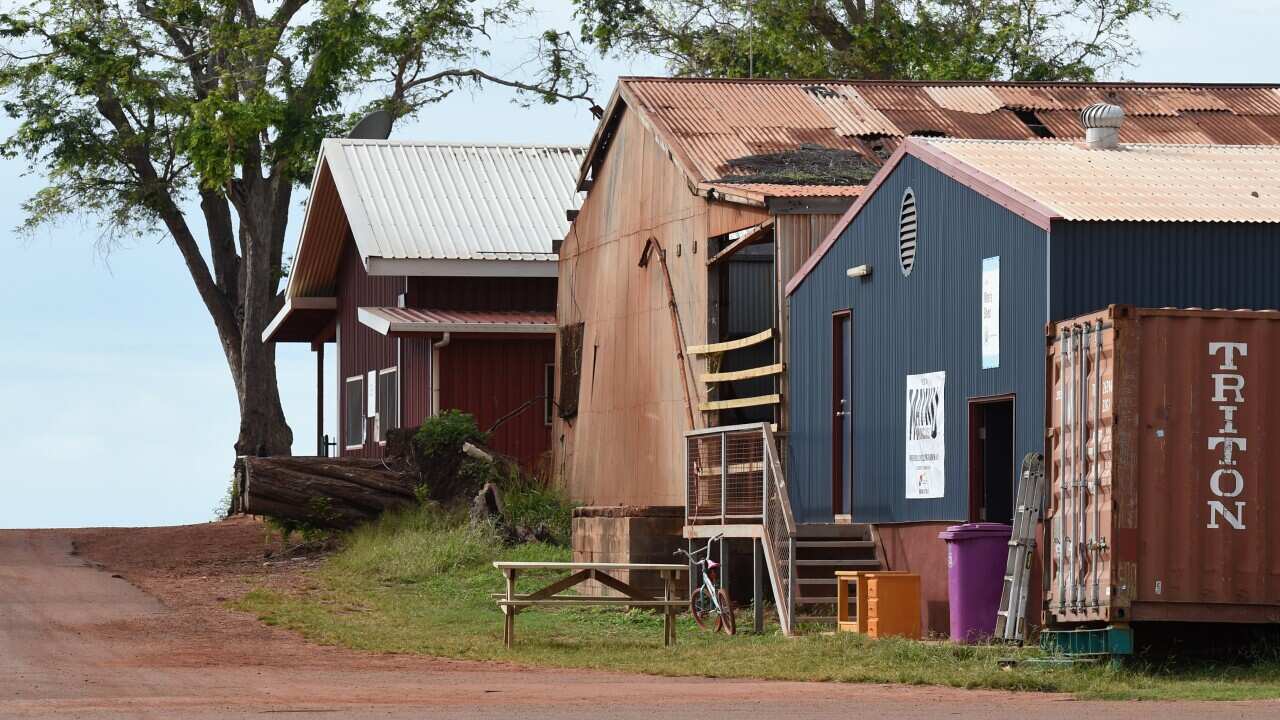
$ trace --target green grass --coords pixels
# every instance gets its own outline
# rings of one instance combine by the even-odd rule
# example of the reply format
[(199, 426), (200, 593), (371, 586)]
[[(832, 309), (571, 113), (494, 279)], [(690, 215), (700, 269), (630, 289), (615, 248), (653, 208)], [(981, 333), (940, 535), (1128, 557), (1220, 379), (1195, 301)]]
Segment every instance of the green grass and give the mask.
[[(288, 594), (265, 589), (254, 590), (235, 604), (269, 623), (297, 630), (313, 641), (369, 651), (411, 653), (478, 660), (501, 660), (540, 666), (602, 669), (663, 675), (948, 685), (953, 687), (1063, 692), (1094, 699), (1185, 699), (1226, 700), (1280, 698), (1280, 654), (1271, 649), (1249, 664), (1164, 663), (1134, 662), (1123, 666), (998, 668), (998, 658), (1033, 656), (1035, 651), (989, 646), (961, 646), (948, 643), (866, 639), (858, 635), (812, 633), (788, 640), (775, 631), (727, 637), (699, 631), (687, 617), (680, 620), (676, 648), (663, 648), (661, 618), (650, 612), (600, 608), (533, 609), (518, 616), (516, 648), (502, 648), (502, 618), (488, 594), (503, 589), (502, 576), (489, 565), (494, 559), (551, 561), (570, 559), (565, 548), (534, 544), (504, 549), (491, 533), (469, 531), (459, 516), (420, 511), (388, 518), (350, 534), (342, 550), (313, 575), (315, 590)], [(520, 590), (530, 589), (548, 576), (525, 579)], [(738, 625), (750, 622), (743, 611)]]

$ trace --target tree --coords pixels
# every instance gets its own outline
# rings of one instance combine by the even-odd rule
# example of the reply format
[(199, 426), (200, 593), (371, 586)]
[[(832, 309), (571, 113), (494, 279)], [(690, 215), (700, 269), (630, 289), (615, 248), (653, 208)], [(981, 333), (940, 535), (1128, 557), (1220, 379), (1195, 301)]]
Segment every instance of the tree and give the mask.
[(343, 134), (364, 111), (381, 107), (400, 119), (470, 83), (496, 83), (517, 89), (524, 101), (590, 100), (587, 70), (570, 35), (550, 30), (532, 42), (533, 68), (525, 79), (498, 77), (465, 62), (487, 54), (481, 44), (492, 30), (526, 15), (520, 0), (381, 0), (42, 0), (0, 14), (0, 86), (6, 112), (20, 123), (0, 147), (10, 156), (23, 155), (48, 181), (25, 205), (27, 230), (85, 212), (97, 218), (106, 246), (127, 234), (158, 233), (172, 240), (215, 327), (236, 388), (241, 418), (237, 454), (289, 454), (292, 438), (277, 391), (274, 347), (261, 341), (261, 332), (284, 302), (279, 292), (288, 213), (295, 189), (310, 180), (321, 139)]
[(672, 71), (680, 75), (724, 77), (841, 77), (867, 79), (985, 80), (1088, 80), (1131, 63), (1136, 54), (1129, 26), (1136, 18), (1176, 18), (1166, 0), (658, 0), (575, 0), (583, 38), (606, 52), (649, 54), (666, 59)]

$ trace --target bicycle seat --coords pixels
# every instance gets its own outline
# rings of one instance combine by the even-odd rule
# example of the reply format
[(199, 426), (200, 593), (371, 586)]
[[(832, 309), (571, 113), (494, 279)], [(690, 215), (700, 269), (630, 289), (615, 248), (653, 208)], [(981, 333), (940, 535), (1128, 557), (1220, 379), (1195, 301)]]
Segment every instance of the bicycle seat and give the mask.
[(714, 568), (718, 567), (719, 563), (718, 563), (713, 560), (708, 560), (708, 566), (707, 564), (708, 569), (714, 569)]

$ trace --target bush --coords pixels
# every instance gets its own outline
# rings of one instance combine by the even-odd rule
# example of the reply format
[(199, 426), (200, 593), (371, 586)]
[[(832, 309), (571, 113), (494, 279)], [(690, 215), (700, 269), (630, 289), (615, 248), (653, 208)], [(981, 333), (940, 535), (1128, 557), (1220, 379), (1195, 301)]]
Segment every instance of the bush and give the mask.
[(512, 526), (534, 528), (543, 525), (549, 530), (556, 545), (569, 546), (571, 534), (571, 520), (573, 505), (564, 494), (557, 489), (543, 486), (533, 481), (519, 479), (502, 487), (507, 519)]
[(480, 431), (472, 415), (455, 410), (449, 410), (425, 420), (414, 437), (414, 460), (421, 473), (431, 499), (446, 503), (476, 492), (483, 483), (469, 467), (464, 474), (464, 464), (473, 463), (462, 452), (463, 445), (468, 442), (481, 447), (489, 441), (487, 434)]

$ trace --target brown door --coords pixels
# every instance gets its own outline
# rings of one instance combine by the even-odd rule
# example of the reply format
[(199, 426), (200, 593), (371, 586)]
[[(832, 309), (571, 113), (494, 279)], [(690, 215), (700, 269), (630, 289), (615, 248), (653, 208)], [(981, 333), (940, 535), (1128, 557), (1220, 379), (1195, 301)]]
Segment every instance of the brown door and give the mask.
[(969, 405), (969, 521), (974, 522), (988, 522), (1011, 523), (1016, 487), (1017, 470), (1014, 466), (1014, 396), (999, 397), (971, 399)]
[(832, 396), (831, 449), (832, 455), (831, 478), (832, 516), (851, 513), (852, 487), (852, 359), (851, 312), (846, 310), (832, 314)]

